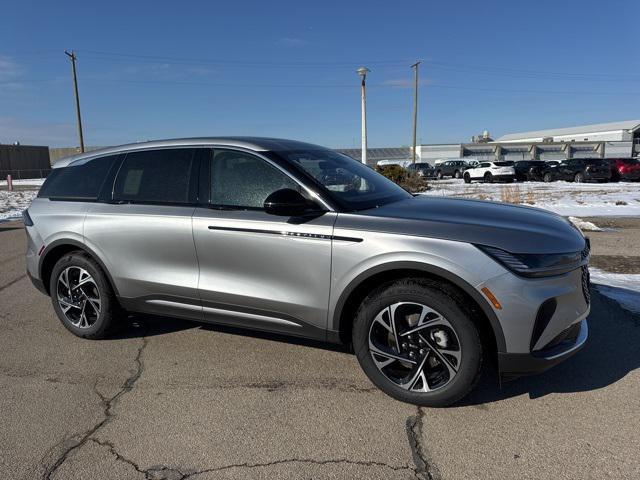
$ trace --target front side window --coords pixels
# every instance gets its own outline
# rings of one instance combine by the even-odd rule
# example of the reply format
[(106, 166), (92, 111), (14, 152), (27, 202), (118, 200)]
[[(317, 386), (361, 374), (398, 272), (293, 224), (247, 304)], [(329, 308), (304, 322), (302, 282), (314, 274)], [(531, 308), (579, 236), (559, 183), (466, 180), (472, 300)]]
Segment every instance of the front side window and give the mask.
[(329, 149), (318, 148), (306, 150), (293, 150), (269, 153), (285, 160), (319, 187), (342, 208), (348, 211), (362, 210), (372, 208), (412, 197), (409, 193), (371, 168), (347, 156)]
[(111, 167), (118, 157), (117, 155), (103, 157), (76, 161), (63, 168), (56, 168), (52, 170), (38, 193), (38, 197), (63, 200), (97, 200), (104, 180)]
[(263, 209), (264, 202), (269, 195), (278, 190), (287, 188), (301, 191), (299, 185), (293, 180), (277, 168), (266, 161), (253, 155), (241, 151), (225, 150), (215, 150), (211, 171), (211, 204), (217, 206), (245, 209)]
[(177, 204), (188, 204), (190, 199), (190, 185), (195, 162), (195, 155), (196, 149), (182, 148), (143, 151), (128, 153), (118, 173), (115, 183), (113, 200), (118, 201), (148, 203)]

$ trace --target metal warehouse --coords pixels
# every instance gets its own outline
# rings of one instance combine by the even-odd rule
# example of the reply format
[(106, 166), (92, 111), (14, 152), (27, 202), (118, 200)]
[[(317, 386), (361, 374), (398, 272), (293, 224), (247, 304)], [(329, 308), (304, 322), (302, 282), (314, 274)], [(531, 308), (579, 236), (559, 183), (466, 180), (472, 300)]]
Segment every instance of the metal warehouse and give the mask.
[(573, 127), (543, 130), (509, 134), (500, 137), (494, 141), (487, 136), (471, 143), (424, 145), (417, 146), (417, 157), (423, 162), (432, 163), (436, 160), (444, 158), (472, 158), (480, 160), (560, 160), (570, 158), (602, 158), (635, 157), (640, 153), (640, 120), (630, 120)]

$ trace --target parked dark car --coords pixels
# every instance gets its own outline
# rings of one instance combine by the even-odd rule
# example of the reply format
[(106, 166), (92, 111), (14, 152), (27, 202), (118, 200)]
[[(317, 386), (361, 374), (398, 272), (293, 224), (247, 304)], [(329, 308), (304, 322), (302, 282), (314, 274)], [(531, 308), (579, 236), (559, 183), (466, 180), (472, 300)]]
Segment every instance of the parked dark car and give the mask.
[(605, 182), (610, 180), (611, 176), (611, 169), (608, 161), (601, 159), (581, 159), (578, 158), (565, 160), (556, 165), (549, 165), (544, 168), (542, 172), (543, 181), (548, 182), (559, 180), (564, 180), (574, 182), (598, 181)]
[(419, 176), (425, 177), (432, 178), (436, 176), (436, 169), (427, 163), (411, 163), (407, 168), (408, 171), (412, 171), (416, 172)]
[(515, 173), (517, 181), (538, 181), (542, 180), (542, 172), (548, 164), (544, 161), (534, 160), (524, 160), (522, 161), (516, 161), (514, 164)]
[(435, 166), (436, 172), (436, 177), (440, 179), (446, 177), (458, 178), (462, 178), (463, 173), (467, 167), (466, 162), (461, 160), (449, 160), (439, 164)]
[(611, 181), (630, 180), (640, 180), (640, 162), (638, 159), (626, 158), (609, 159), (611, 170)]

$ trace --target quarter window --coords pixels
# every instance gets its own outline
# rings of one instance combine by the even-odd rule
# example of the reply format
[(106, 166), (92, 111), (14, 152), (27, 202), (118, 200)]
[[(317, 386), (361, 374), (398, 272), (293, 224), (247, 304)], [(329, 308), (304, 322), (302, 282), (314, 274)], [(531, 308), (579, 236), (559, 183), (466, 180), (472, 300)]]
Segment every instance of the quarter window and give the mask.
[(262, 209), (266, 198), (272, 193), (280, 189), (288, 188), (300, 191), (298, 184), (282, 172), (264, 160), (253, 155), (238, 151), (226, 150), (215, 150), (214, 155), (211, 176), (211, 205), (224, 206), (245, 209)]
[(47, 198), (65, 200), (96, 200), (99, 195), (102, 184), (109, 170), (118, 157), (117, 155), (75, 161), (66, 167), (53, 169), (47, 178), (40, 190), (38, 196), (43, 198)]
[(195, 155), (196, 149), (178, 148), (135, 152), (127, 154), (116, 179), (114, 191), (114, 200), (147, 203), (188, 204), (190, 197), (190, 182), (195, 162)]

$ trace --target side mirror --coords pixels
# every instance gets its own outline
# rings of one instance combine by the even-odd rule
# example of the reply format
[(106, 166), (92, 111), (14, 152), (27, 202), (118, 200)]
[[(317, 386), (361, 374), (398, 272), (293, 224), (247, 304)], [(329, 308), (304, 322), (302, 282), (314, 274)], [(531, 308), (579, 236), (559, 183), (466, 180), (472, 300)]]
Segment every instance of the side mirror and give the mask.
[(279, 216), (300, 216), (311, 209), (318, 211), (315, 205), (304, 197), (296, 190), (286, 188), (275, 191), (268, 196), (264, 202), (264, 209), (266, 213)]

